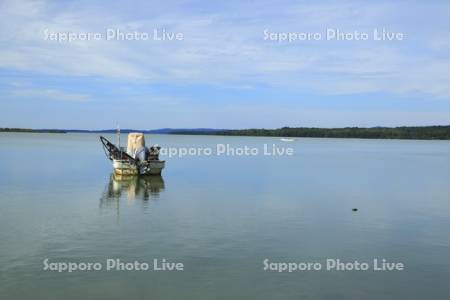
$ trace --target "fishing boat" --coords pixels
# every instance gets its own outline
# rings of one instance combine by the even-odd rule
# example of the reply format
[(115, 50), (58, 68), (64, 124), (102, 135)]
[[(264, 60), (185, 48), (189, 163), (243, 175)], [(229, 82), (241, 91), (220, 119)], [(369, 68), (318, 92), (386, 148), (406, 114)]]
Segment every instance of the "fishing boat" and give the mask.
[(152, 146), (148, 149), (145, 145), (145, 141), (144, 134), (136, 132), (128, 134), (128, 145), (126, 149), (120, 146), (120, 132), (118, 133), (119, 145), (117, 146), (101, 135), (100, 140), (103, 146), (104, 151), (107, 158), (112, 161), (114, 173), (118, 175), (160, 175), (165, 166), (165, 161), (159, 159), (159, 152), (161, 148), (157, 145)]

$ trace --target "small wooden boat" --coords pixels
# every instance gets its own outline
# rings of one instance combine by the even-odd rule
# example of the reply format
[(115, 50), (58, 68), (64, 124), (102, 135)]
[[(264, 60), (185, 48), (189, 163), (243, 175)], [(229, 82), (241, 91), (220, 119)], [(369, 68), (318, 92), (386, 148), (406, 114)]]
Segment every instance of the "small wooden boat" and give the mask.
[(118, 146), (112, 143), (104, 137), (100, 135), (100, 140), (103, 146), (103, 148), (108, 159), (112, 161), (114, 173), (120, 175), (160, 175), (165, 166), (165, 161), (159, 160), (159, 153), (160, 147), (155, 145), (149, 148), (145, 147), (144, 137), (143, 133), (130, 133), (128, 136), (128, 146), (126, 150)]

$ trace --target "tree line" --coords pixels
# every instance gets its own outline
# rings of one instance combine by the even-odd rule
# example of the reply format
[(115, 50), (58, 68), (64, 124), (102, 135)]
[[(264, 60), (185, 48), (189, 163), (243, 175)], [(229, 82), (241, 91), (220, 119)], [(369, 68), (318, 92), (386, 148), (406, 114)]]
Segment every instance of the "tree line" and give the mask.
[(251, 129), (229, 130), (203, 131), (192, 131), (186, 130), (169, 132), (173, 134), (214, 135), (237, 136), (263, 136), (286, 137), (307, 137), (330, 138), (355, 138), (378, 139), (407, 139), (436, 140), (450, 140), (450, 126), (421, 126), (419, 127), (378, 127), (364, 128), (356, 127), (334, 128), (319, 128), (297, 127), (285, 127), (277, 129)]

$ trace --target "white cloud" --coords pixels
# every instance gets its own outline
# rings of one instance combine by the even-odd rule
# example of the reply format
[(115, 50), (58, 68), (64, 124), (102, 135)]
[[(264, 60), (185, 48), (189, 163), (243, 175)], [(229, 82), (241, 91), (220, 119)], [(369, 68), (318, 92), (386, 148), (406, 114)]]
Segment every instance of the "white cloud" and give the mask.
[[(230, 2), (229, 7), (200, 13), (190, 8), (186, 3), (178, 8), (172, 6), (166, 10), (152, 11), (151, 7), (159, 7), (159, 2), (142, 3), (142, 9), (148, 8), (148, 16), (140, 11), (140, 3), (126, 5), (134, 5), (123, 12), (107, 5), (100, 9), (93, 7), (72, 4), (69, 12), (51, 1), (3, 1), (0, 13), (0, 67), (38, 73), (74, 76), (90, 76), (148, 82), (194, 83), (222, 85), (234, 85), (237, 81), (242, 87), (257, 84), (278, 85), (327, 94), (345, 94), (369, 92), (385, 92), (407, 94), (421, 94), (450, 99), (449, 56), (442, 48), (448, 49), (448, 33), (444, 27), (432, 24), (447, 24), (447, 29), (450, 22), (443, 11), (449, 11), (449, 5), (444, 3), (425, 6), (419, 2), (403, 3), (385, 2), (369, 3), (365, 1), (331, 1), (320, 4), (280, 4), (276, 9), (268, 3), (249, 4), (238, 2)], [(406, 41), (384, 42), (304, 42), (280, 44), (263, 40), (263, 29), (290, 31), (324, 31), (327, 27), (340, 28), (344, 30), (371, 30), (377, 26), (407, 32)], [(81, 41), (65, 43), (44, 40), (42, 32), (46, 29), (62, 32), (101, 32), (110, 27), (150, 32), (154, 28), (165, 28), (171, 31), (184, 32), (185, 40), (176, 42), (140, 41)], [(426, 24), (417, 22), (418, 15), (428, 20)]]
[(32, 98), (38, 98), (54, 100), (60, 101), (79, 102), (85, 102), (91, 100), (90, 96), (86, 94), (71, 93), (59, 90), (53, 89), (18, 89), (11, 92), (12, 95), (17, 97)]

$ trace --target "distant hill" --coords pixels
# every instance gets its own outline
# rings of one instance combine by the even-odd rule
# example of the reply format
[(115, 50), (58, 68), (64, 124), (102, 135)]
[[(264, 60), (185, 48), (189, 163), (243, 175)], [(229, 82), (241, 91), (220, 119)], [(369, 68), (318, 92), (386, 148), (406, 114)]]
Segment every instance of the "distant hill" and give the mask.
[[(73, 129), (39, 129), (17, 128), (0, 128), (0, 132), (20, 132), (43, 133), (116, 133), (118, 129), (91, 130)], [(191, 132), (199, 134), (206, 133), (211, 133), (217, 131), (222, 131), (226, 129), (197, 128), (190, 129), (178, 128), (162, 128), (160, 129), (149, 130), (131, 129), (120, 129), (121, 133), (140, 132), (151, 134), (170, 134), (176, 132), (184, 133), (185, 132)]]
[[(211, 133), (217, 131), (223, 131), (224, 129), (197, 128), (190, 129), (178, 128), (177, 128), (163, 128), (159, 129), (148, 130), (130, 129), (120, 129), (121, 133), (140, 132), (151, 134), (170, 134), (176, 132), (184, 132), (207, 133)], [(82, 130), (64, 129), (65, 132), (82, 133), (116, 133), (117, 129), (94, 130)]]

